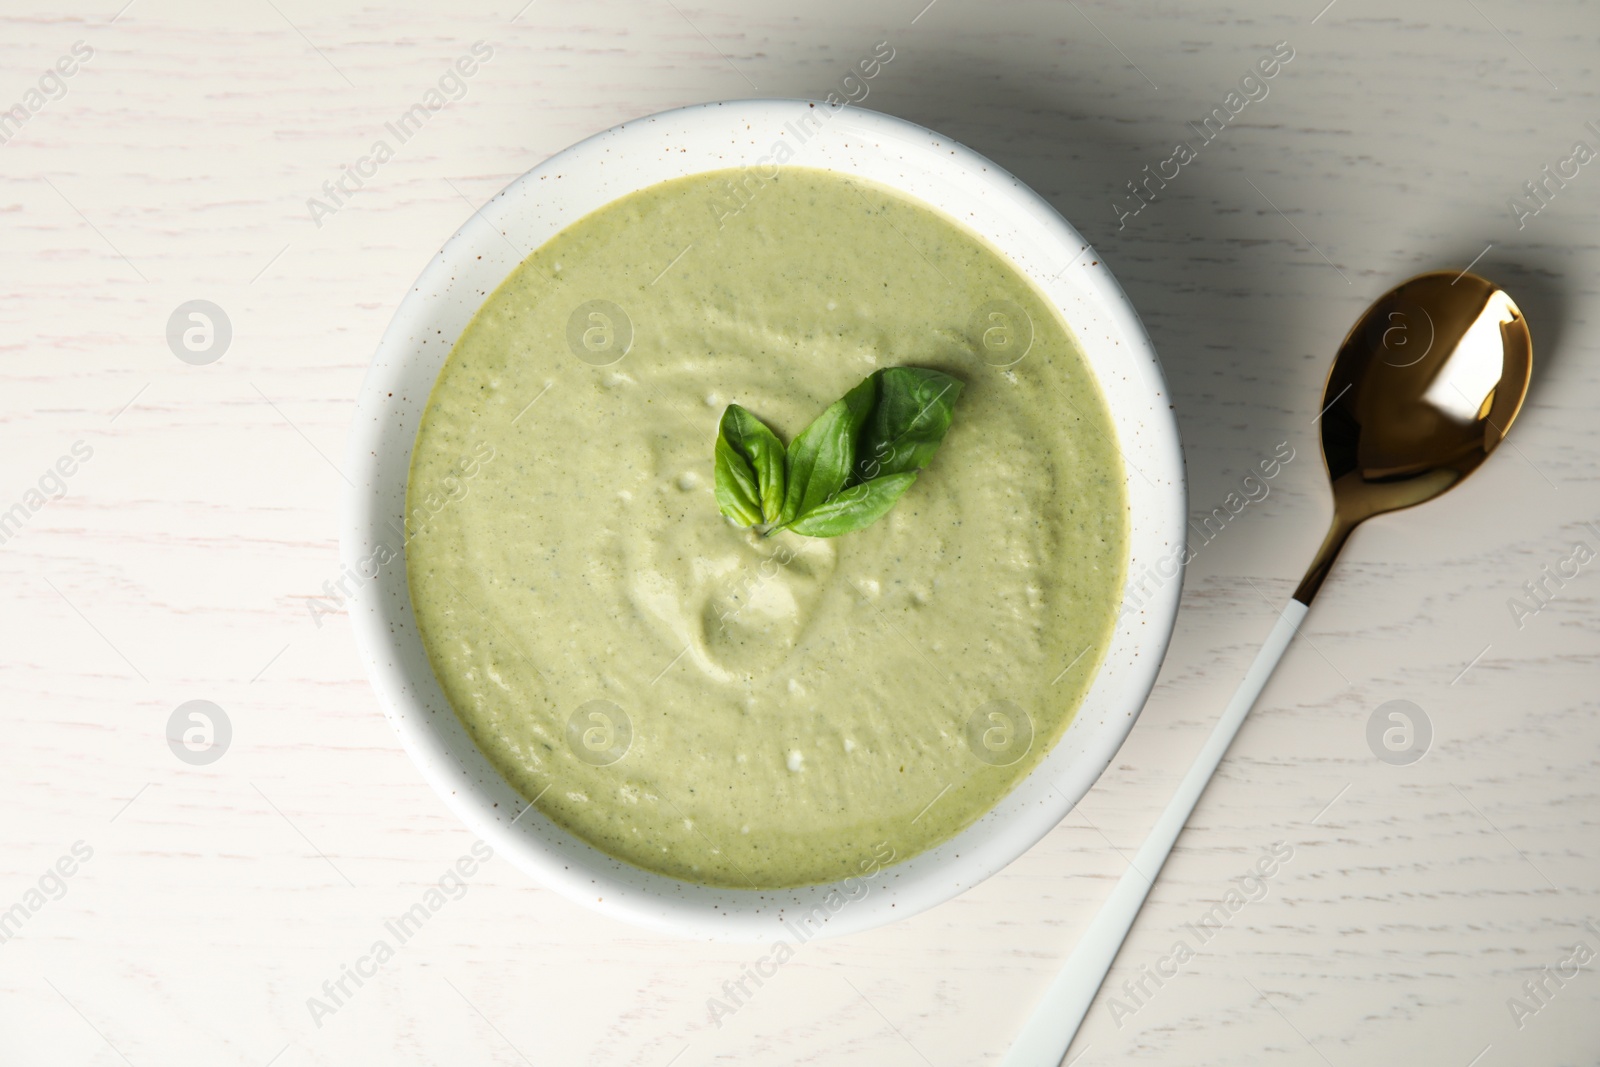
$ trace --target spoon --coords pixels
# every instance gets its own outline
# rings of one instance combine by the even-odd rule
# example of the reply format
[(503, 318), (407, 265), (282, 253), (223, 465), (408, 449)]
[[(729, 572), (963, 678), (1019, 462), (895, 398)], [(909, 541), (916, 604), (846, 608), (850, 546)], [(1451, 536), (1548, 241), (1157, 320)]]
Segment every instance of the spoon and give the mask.
[(1520, 310), (1505, 291), (1477, 275), (1434, 272), (1416, 276), (1379, 297), (1355, 324), (1341, 345), (1327, 380), (1321, 416), (1322, 449), (1334, 496), (1334, 514), (1328, 533), (1301, 582), (1196, 759), (1144, 843), (1003, 1060), (1002, 1067), (1056, 1067), (1070, 1045), (1176, 839), (1245, 718), (1281, 658), (1352, 530), (1368, 518), (1431, 500), (1461, 482), (1500, 444), (1522, 406), (1531, 379), (1531, 338)]

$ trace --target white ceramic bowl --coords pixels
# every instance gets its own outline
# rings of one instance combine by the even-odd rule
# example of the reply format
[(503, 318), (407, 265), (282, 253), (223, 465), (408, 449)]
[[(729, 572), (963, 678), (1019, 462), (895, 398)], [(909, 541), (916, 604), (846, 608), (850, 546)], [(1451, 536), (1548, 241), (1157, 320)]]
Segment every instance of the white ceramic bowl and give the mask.
[[(554, 156), (517, 180), (474, 215), (431, 261), (396, 311), (363, 385), (345, 467), (354, 484), (345, 501), (341, 556), (366, 581), (351, 610), (359, 647), (384, 710), (422, 774), (472, 830), (510, 861), (577, 902), (627, 921), (698, 937), (756, 940), (858, 931), (921, 911), (969, 889), (1019, 856), (1059, 822), (1108, 765), (1143, 707), (1166, 649), (1179, 600), (1186, 506), (1181, 450), (1162, 374), (1141, 322), (1098, 254), (1047, 202), (994, 163), (924, 127), (871, 111), (801, 100), (758, 100), (693, 106), (639, 119), (598, 134)], [(513, 791), (471, 741), (436, 683), (413, 620), (400, 535), (411, 449), (431, 387), (451, 347), (485, 298), (525, 256), (563, 228), (614, 199), (663, 180), (713, 169), (768, 164), (780, 144), (794, 153), (787, 162), (857, 175), (897, 188), (964, 222), (1007, 256), (1054, 302), (1074, 332), (1108, 401), (1127, 468), (1131, 550), (1123, 616), (1086, 701), (1055, 748), (1016, 789), (973, 825), (943, 845), (887, 868), (866, 881), (762, 892), (691, 885), (630, 866), (599, 852), (548, 821)]]

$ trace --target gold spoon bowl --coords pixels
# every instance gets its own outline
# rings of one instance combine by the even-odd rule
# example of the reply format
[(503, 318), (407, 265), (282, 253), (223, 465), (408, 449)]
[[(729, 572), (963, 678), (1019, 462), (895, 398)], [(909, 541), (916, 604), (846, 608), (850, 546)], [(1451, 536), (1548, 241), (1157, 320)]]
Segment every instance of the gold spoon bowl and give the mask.
[(1479, 466), (1502, 441), (1521, 408), (1531, 379), (1532, 345), (1525, 319), (1508, 293), (1477, 275), (1430, 272), (1410, 279), (1381, 296), (1352, 328), (1339, 349), (1327, 381), (1321, 421), (1323, 454), (1334, 493), (1334, 517), (1327, 536), (1293, 598), (1309, 606), (1353, 528), (1372, 516), (1426, 502), (1453, 487)]

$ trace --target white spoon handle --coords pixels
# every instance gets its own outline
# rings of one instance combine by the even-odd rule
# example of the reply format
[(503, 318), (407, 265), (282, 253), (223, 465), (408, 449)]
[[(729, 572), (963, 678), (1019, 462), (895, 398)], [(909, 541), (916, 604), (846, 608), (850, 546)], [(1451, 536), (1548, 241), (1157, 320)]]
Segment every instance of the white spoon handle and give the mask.
[(1001, 1067), (1058, 1067), (1076, 1034), (1173, 845), (1241, 725), (1277, 665), (1309, 607), (1291, 599), (1194, 762), (1129, 866), (1040, 1002), (1003, 1062)]

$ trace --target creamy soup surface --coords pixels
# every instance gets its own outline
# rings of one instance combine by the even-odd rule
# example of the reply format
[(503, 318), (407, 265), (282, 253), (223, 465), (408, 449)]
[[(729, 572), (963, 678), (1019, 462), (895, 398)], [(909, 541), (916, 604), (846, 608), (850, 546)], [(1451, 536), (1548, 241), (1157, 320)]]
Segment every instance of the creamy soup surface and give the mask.
[[(417, 623), (444, 694), (489, 761), (544, 815), (610, 856), (701, 885), (765, 889), (827, 882), (910, 857), (945, 840), (981, 816), (1035, 766), (1069, 723), (1100, 666), (1113, 629), (1128, 555), (1124, 472), (1103, 398), (1066, 325), (1010, 262), (959, 223), (893, 190), (829, 172), (784, 166), (769, 180), (723, 171), (666, 182), (617, 200), (570, 226), (526, 259), (487, 300), (455, 346), (434, 387), (415, 446), (408, 494), (407, 569)], [(950, 431), (934, 460), (889, 514), (867, 529), (826, 540), (740, 529), (721, 515), (713, 493), (713, 445), (724, 406), (740, 402), (788, 440), (874, 369), (898, 364), (941, 369), (965, 382)]]

